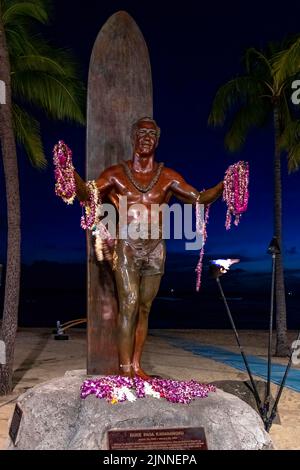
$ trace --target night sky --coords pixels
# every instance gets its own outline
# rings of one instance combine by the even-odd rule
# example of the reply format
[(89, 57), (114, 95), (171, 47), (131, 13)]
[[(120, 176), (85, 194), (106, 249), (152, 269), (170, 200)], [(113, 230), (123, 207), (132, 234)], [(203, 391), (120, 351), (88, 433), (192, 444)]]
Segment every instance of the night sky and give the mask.
[[(209, 2), (187, 1), (176, 4), (169, 2), (64, 0), (54, 2), (53, 21), (46, 31), (54, 45), (71, 47), (81, 67), (83, 79), (86, 83), (91, 51), (98, 32), (110, 15), (121, 9), (131, 14), (139, 26), (148, 45), (152, 67), (154, 94), (154, 116), (162, 130), (157, 159), (181, 173), (188, 182), (200, 190), (212, 186), (221, 180), (228, 165), (241, 159), (249, 161), (251, 173), (249, 210), (243, 217), (239, 227), (226, 232), (224, 225), (226, 208), (220, 199), (212, 208), (208, 231), (207, 253), (240, 256), (243, 261), (241, 268), (257, 271), (269, 270), (270, 260), (265, 253), (272, 235), (273, 213), (272, 199), (273, 191), (273, 141), (272, 128), (252, 131), (242, 152), (233, 155), (225, 152), (223, 142), (224, 130), (208, 128), (207, 121), (213, 99), (218, 87), (240, 72), (243, 52), (248, 47), (263, 47), (268, 41), (279, 41), (289, 35), (300, 32), (299, 18), (300, 6), (295, 2), (285, 2), (280, 9), (275, 8), (274, 2)], [(33, 169), (24, 154), (19, 153), (22, 209), (22, 262), (29, 264), (41, 260), (68, 262), (85, 262), (85, 235), (80, 226), (81, 211), (78, 204), (68, 208), (54, 193), (54, 182), (51, 156), (53, 145), (60, 139), (65, 140), (73, 150), (75, 168), (84, 176), (85, 129), (63, 123), (55, 123), (42, 119), (42, 136), (49, 162), (48, 170), (41, 172)], [(300, 185), (300, 172), (288, 176), (285, 161), (283, 167), (284, 251), (286, 269), (299, 270), (300, 254), (299, 207)], [(1, 166), (1, 205), (0, 260), (5, 262), (6, 226), (3, 174)], [(168, 243), (168, 251), (184, 251), (184, 241), (172, 241)]]

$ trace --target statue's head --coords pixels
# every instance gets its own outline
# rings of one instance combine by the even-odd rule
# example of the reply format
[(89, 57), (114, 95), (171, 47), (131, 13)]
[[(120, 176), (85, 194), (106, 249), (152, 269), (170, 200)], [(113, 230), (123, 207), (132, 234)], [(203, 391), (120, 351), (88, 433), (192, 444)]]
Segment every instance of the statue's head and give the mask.
[(152, 118), (148, 117), (143, 117), (134, 123), (132, 127), (132, 139), (134, 151), (138, 153), (142, 156), (149, 156), (153, 154), (158, 144), (160, 135), (160, 129), (157, 124)]

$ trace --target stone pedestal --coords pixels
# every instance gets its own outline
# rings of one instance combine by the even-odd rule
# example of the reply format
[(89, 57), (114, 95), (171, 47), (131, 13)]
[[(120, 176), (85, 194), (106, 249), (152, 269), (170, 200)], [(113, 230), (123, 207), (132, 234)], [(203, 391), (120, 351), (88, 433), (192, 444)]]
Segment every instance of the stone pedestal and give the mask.
[(265, 432), (260, 417), (251, 407), (237, 397), (219, 390), (211, 393), (207, 398), (197, 399), (188, 405), (170, 403), (163, 399), (157, 399), (149, 397), (132, 402), (125, 402), (113, 405), (92, 395), (83, 400), (80, 397), (80, 386), (86, 377), (83, 371), (66, 372), (64, 377), (52, 380), (32, 388), (19, 398), (18, 403), (22, 410), (23, 414), (15, 447), (11, 441), (7, 449), (39, 450), (43, 449), (52, 450), (107, 450), (107, 431), (114, 429), (132, 429), (186, 427), (204, 427), (209, 450), (256, 450), (271, 449), (272, 445), (269, 435)]

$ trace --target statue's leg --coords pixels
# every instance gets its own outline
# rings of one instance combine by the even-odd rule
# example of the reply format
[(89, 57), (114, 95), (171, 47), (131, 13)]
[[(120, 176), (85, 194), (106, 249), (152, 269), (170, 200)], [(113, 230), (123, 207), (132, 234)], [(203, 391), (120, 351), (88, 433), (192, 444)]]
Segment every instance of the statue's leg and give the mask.
[(138, 321), (136, 329), (133, 362), (133, 366), (135, 374), (146, 380), (150, 378), (141, 368), (141, 358), (148, 330), (148, 319), (152, 303), (158, 292), (162, 276), (160, 273), (155, 275), (150, 275), (142, 276), (141, 281), (139, 295), (139, 308)]
[(137, 320), (139, 296), (140, 276), (139, 272), (136, 270), (128, 269), (128, 266), (123, 266), (115, 271), (115, 277), (117, 286), (119, 301), (118, 330), (118, 347), (119, 353), (120, 375), (133, 376), (132, 361), (135, 336), (135, 329)]

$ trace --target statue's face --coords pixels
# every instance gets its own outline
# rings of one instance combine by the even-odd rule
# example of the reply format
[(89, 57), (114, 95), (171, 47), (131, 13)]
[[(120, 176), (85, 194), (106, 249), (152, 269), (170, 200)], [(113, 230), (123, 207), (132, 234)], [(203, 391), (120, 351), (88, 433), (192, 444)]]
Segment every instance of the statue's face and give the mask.
[(140, 121), (137, 128), (136, 132), (135, 143), (135, 152), (144, 157), (150, 156), (153, 154), (158, 142), (158, 135), (156, 127), (154, 123), (147, 121)]

